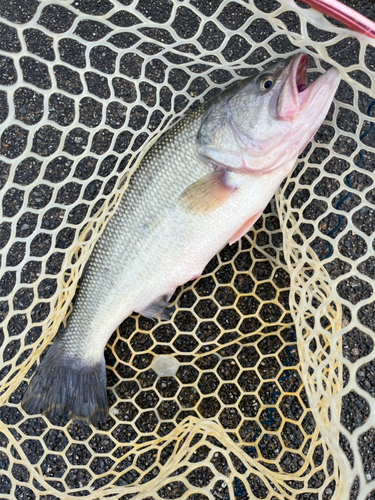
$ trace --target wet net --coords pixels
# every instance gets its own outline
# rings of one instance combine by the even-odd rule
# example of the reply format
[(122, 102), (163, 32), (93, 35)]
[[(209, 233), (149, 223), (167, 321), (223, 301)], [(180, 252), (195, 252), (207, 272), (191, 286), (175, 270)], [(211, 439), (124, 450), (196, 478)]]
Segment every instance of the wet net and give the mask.
[[(292, 0), (207, 1), (129, 0), (82, 0), (64, 1), (9, 0), (0, 3), (0, 145), (1, 246), (0, 315), (1, 327), (0, 498), (49, 500), (73, 498), (226, 500), (230, 499), (315, 500), (374, 498), (375, 482), (375, 350), (375, 299), (372, 281), (375, 276), (373, 235), (375, 228), (373, 172), (375, 156), (374, 99), (375, 50), (369, 39), (348, 31), (338, 23)], [(26, 415), (19, 403), (42, 353), (68, 313), (82, 270), (96, 241), (126, 188), (128, 179), (149, 147), (175, 120), (234, 81), (253, 74), (277, 59), (302, 50), (310, 56), (308, 78), (312, 80), (333, 64), (341, 70), (342, 81), (326, 120), (300, 158), (297, 166), (253, 229), (239, 242), (222, 250), (207, 266), (201, 278), (177, 290), (173, 300), (175, 310), (169, 322), (156, 322), (133, 314), (114, 333), (106, 349), (110, 418), (97, 429), (79, 422)]]

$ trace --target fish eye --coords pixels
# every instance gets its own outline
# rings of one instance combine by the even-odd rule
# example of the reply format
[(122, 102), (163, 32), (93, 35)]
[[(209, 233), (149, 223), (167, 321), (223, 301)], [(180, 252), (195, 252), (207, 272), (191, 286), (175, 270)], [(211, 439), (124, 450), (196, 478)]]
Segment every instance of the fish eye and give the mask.
[(273, 78), (267, 75), (260, 79), (258, 83), (258, 87), (260, 91), (265, 91), (270, 89), (273, 85)]

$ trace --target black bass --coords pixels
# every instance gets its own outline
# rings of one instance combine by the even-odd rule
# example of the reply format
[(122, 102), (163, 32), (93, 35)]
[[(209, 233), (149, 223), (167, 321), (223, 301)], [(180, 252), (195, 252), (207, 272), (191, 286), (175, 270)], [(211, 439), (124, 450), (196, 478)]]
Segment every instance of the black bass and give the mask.
[(300, 53), (251, 78), (240, 82), (191, 113), (165, 134), (145, 156), (131, 180), (123, 199), (94, 250), (66, 330), (52, 345), (31, 381), (21, 404), (29, 414), (48, 412), (51, 416), (62, 413), (97, 424), (99, 420), (105, 421), (108, 414), (104, 349), (107, 341), (119, 324), (134, 311), (149, 317), (159, 317), (176, 287), (200, 275), (208, 261), (228, 243), (232, 244), (247, 232), (258, 218), (285, 177), (291, 172), (299, 155), (324, 120), (340, 80), (338, 69), (331, 68), (310, 86), (306, 86), (307, 56)]

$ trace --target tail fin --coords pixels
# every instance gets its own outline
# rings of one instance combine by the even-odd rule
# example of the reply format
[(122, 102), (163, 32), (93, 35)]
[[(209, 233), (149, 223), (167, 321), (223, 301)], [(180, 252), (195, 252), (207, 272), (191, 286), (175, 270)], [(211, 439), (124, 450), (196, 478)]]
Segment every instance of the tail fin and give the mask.
[(22, 406), (28, 414), (38, 414), (43, 413), (53, 418), (58, 415), (67, 415), (77, 419), (83, 420), (97, 426), (99, 421), (106, 422), (108, 415), (108, 409), (106, 389), (106, 374), (104, 357), (98, 362), (94, 364), (85, 364), (82, 360), (70, 358), (64, 354), (58, 339), (50, 348), (31, 381), (23, 398)]

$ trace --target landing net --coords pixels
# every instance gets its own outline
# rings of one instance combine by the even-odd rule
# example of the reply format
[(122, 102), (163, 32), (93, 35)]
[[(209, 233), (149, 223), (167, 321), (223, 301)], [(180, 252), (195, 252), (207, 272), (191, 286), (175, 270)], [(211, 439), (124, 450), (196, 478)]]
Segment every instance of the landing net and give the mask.
[[(292, 0), (209, 1), (127, 0), (21, 1), (0, 2), (0, 146), (1, 246), (0, 313), (1, 329), (0, 498), (49, 500), (74, 498), (227, 500), (242, 499), (366, 499), (375, 488), (375, 360), (374, 234), (375, 226), (373, 173), (375, 156), (374, 99), (375, 48), (369, 39)], [(117, 204), (143, 154), (176, 119), (238, 79), (252, 75), (275, 60), (302, 50), (310, 56), (308, 78), (312, 80), (332, 65), (340, 69), (342, 81), (326, 120), (300, 158), (297, 167), (253, 229), (238, 243), (221, 251), (208, 265), (202, 277), (177, 291), (173, 303), (176, 309), (170, 321), (161, 323), (133, 315), (115, 331), (106, 349), (110, 418), (98, 430), (78, 422), (27, 415), (19, 404), (42, 353), (66, 315), (85, 264), (96, 241)]]

